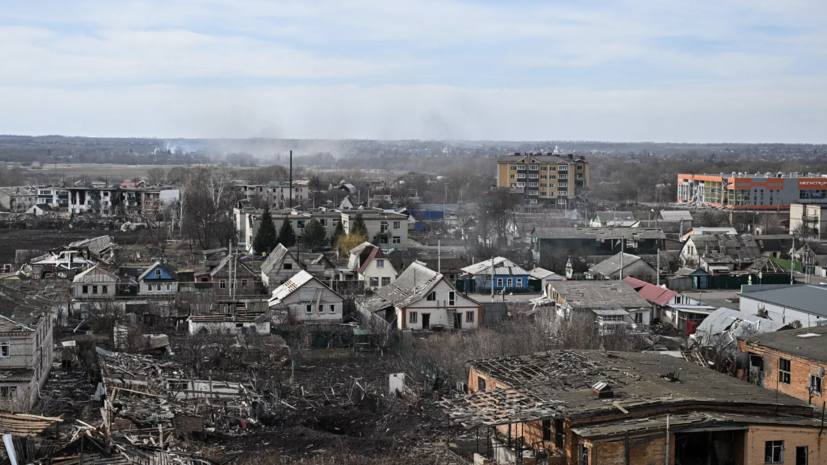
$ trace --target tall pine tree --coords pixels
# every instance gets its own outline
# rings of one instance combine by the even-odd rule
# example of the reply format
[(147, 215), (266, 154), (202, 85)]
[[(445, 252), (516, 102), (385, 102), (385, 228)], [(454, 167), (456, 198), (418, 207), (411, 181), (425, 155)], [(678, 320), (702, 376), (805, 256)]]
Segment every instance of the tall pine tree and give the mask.
[(304, 243), (306, 247), (313, 251), (321, 248), (325, 245), (327, 237), (326, 236), (326, 230), (317, 219), (312, 219), (306, 224), (303, 236)]
[(270, 214), (269, 209), (265, 208), (259, 228), (253, 242), (253, 249), (256, 254), (269, 254), (275, 247), (278, 243), (275, 227)]
[(281, 244), (286, 247), (290, 247), (296, 244), (296, 236), (289, 219), (285, 218), (280, 229), (278, 239)]
[(332, 236), (330, 244), (331, 246), (336, 247), (338, 242), (345, 234), (341, 221), (340, 220), (337, 224)]
[(367, 237), (368, 233), (366, 225), (363, 217), (361, 213), (357, 214), (353, 223), (350, 228), (349, 234), (362, 236)]

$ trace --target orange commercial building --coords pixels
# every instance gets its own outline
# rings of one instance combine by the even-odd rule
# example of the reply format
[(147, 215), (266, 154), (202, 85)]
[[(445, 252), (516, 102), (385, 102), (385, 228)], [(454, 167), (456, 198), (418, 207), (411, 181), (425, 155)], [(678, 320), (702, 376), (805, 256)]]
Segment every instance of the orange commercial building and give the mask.
[(789, 209), (790, 205), (796, 203), (827, 203), (827, 177), (812, 173), (802, 176), (797, 173), (758, 173), (752, 174), (734, 172), (728, 175), (724, 174), (715, 175), (705, 174), (677, 174), (677, 202), (680, 203), (740, 210), (776, 210)]

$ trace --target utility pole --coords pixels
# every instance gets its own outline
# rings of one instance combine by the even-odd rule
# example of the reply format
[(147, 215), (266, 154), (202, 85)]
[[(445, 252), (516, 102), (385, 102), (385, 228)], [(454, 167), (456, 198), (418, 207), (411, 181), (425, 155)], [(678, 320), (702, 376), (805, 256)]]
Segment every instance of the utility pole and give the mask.
[(441, 274), (441, 240), (438, 239), (437, 244), (438, 259), (437, 266), (437, 272)]
[(620, 262), (619, 279), (621, 280), (623, 279), (624, 259), (624, 248), (625, 242), (624, 238), (621, 237), (621, 243)]
[(291, 149), (289, 152), (289, 206), (292, 210), (293, 206), (293, 152)]
[(793, 285), (794, 283), (794, 279), (795, 249), (795, 235), (793, 235), (792, 238), (792, 246), (790, 252), (790, 284)]
[(656, 251), (656, 285), (659, 286), (660, 284), (660, 262), (659, 247)]

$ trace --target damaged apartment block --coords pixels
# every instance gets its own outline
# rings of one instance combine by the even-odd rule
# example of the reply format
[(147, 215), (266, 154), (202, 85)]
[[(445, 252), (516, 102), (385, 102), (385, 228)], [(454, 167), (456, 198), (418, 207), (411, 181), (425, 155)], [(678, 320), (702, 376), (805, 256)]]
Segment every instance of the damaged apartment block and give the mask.
[(474, 431), (476, 446), (475, 463), (598, 465), (700, 464), (743, 465), (771, 463), (806, 464), (827, 463), (827, 451), (823, 446), (822, 412), (797, 399), (775, 393), (672, 357), (651, 353), (587, 351), (552, 351), (525, 355), (471, 361), (468, 380), (469, 394), (442, 402), (452, 420)]

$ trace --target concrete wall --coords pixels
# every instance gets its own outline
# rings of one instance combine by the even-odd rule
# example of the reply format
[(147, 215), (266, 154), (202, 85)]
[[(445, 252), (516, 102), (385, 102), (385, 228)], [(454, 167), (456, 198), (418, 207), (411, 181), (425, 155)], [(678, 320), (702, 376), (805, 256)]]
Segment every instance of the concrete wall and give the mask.
[(782, 306), (766, 303), (750, 298), (748, 293), (740, 296), (739, 310), (745, 314), (754, 315), (758, 314), (759, 309), (763, 309), (767, 311), (770, 319), (787, 324), (798, 321), (805, 327), (815, 326), (827, 323), (827, 319), (797, 310)]
[[(818, 406), (827, 400), (827, 386), (822, 375), (822, 391), (820, 395), (816, 393), (811, 397), (809, 390), (810, 375), (819, 375), (827, 371), (827, 363), (821, 363), (781, 352), (768, 348), (746, 344), (744, 341), (739, 341), (739, 347), (741, 351), (762, 356), (763, 362), (763, 378), (760, 383), (765, 389), (776, 390), (780, 393), (794, 397)], [(779, 379), (780, 358), (790, 359), (790, 384), (782, 383)]]

